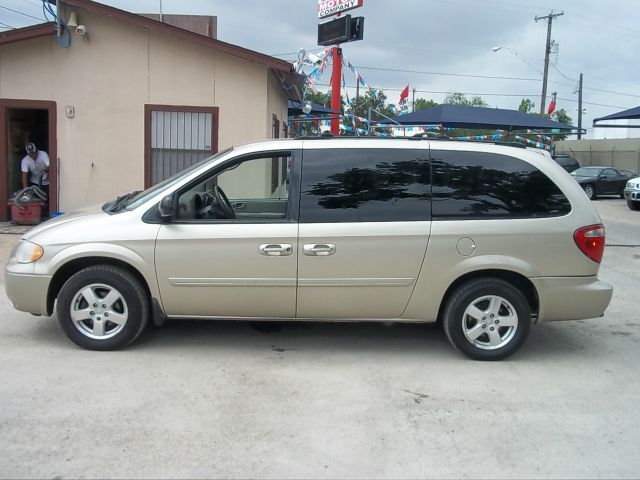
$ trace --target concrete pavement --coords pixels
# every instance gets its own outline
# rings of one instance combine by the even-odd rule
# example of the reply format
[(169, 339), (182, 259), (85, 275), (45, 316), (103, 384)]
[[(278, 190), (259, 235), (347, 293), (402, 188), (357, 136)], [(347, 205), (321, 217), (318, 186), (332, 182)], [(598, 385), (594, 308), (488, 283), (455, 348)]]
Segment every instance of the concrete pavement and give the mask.
[[(615, 286), (614, 300), (603, 319), (535, 325), (524, 348), (510, 359), (496, 363), (471, 362), (453, 350), (438, 327), (415, 325), (291, 324), (276, 332), (262, 333), (241, 322), (170, 322), (160, 329), (150, 328), (136, 344), (121, 352), (103, 353), (83, 351), (67, 341), (54, 319), (33, 317), (14, 310), (4, 295), (0, 296), (0, 478), (552, 478), (637, 478), (640, 471), (640, 422), (638, 368), (640, 361), (640, 321), (637, 301), (640, 283), (640, 212), (629, 211), (622, 200), (595, 200), (607, 228), (608, 242), (615, 245), (606, 250), (600, 277)], [(0, 254), (3, 259), (18, 236), (0, 235)]]

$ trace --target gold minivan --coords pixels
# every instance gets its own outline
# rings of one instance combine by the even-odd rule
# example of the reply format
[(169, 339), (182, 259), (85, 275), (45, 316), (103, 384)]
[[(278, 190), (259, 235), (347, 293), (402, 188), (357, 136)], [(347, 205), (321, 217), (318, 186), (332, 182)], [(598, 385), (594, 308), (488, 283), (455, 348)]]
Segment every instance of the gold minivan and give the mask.
[(497, 360), (512, 354), (523, 344), (534, 322), (601, 317), (610, 302), (613, 287), (597, 278), (606, 238), (600, 218), (578, 184), (545, 152), (512, 146), (427, 139), (320, 138), (276, 140), (239, 146), (195, 164), (145, 191), (124, 195), (101, 206), (88, 208), (53, 219), (28, 232), (14, 249), (6, 268), (6, 291), (16, 309), (38, 315), (56, 315), (69, 340), (86, 349), (111, 350), (125, 347), (138, 337), (149, 320), (159, 324), (168, 319), (226, 319), (249, 320), (441, 322), (452, 345), (472, 359)]

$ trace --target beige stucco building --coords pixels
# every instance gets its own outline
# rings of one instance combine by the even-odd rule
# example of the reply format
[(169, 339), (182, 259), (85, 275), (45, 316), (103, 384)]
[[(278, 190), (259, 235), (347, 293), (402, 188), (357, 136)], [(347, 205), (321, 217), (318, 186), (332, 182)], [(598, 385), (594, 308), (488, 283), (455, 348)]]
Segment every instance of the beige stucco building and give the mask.
[[(86, 30), (84, 35), (76, 33), (72, 26), (62, 39), (56, 39), (55, 24), (51, 23), (0, 33), (0, 198), (2, 219), (6, 218), (5, 200), (10, 193), (18, 189), (19, 163), (26, 142), (33, 141), (41, 148), (49, 151), (51, 159), (51, 211), (69, 211), (85, 205), (106, 201), (119, 194), (151, 185), (200, 158), (234, 144), (286, 134), (287, 98), (300, 99), (300, 78), (289, 63), (206, 36), (87, 0), (64, 0), (61, 7), (61, 18), (68, 18), (72, 10)], [(59, 46), (68, 36), (72, 44), (67, 49)]]

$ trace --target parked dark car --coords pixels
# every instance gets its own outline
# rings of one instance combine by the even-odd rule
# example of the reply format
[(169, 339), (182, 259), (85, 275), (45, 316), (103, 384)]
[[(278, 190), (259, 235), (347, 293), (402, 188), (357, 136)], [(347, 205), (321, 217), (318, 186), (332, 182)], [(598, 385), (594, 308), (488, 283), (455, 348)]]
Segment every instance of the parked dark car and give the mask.
[(571, 173), (584, 190), (588, 198), (593, 199), (600, 195), (617, 195), (624, 199), (624, 189), (628, 180), (635, 177), (635, 173), (626, 170), (622, 171), (609, 167), (593, 166), (582, 167), (572, 172)]
[(565, 154), (556, 154), (551, 157), (563, 168), (570, 173), (580, 168), (579, 162), (573, 157), (569, 155)]

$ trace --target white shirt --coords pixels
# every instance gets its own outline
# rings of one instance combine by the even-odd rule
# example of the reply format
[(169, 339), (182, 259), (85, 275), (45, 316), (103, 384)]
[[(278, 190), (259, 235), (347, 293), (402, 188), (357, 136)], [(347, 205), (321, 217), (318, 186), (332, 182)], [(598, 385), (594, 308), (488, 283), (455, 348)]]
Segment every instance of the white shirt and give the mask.
[(49, 185), (49, 178), (48, 171), (43, 173), (44, 168), (49, 166), (49, 158), (47, 153), (41, 150), (39, 150), (35, 160), (28, 155), (23, 158), (21, 162), (21, 171), (25, 173), (30, 172), (29, 180), (31, 183), (45, 185)]

